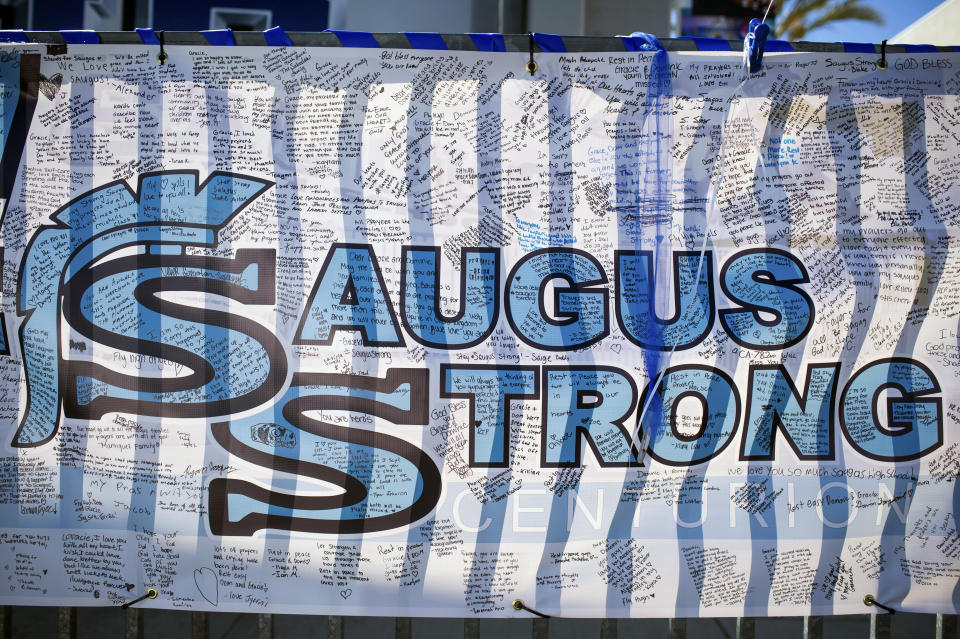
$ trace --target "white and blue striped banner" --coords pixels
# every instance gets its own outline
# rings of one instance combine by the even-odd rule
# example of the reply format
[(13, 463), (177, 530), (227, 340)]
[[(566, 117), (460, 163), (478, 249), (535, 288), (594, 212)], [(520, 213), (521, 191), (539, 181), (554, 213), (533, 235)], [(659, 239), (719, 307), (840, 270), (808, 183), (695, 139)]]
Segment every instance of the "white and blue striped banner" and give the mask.
[(293, 34), (266, 31), (266, 46), (238, 46), (232, 32), (208, 32), (195, 44), (173, 44), (145, 29), (138, 44), (101, 44), (95, 32), (62, 32), (63, 45), (36, 44), (22, 33), (0, 32), (0, 201), (3, 205), (0, 398), (0, 604), (115, 606), (156, 588), (157, 596), (138, 605), (195, 610), (407, 616), (516, 616), (515, 599), (544, 614), (589, 617), (759, 616), (863, 613), (865, 594), (897, 610), (956, 613), (960, 579), (960, 385), (960, 54), (927, 46), (880, 55), (860, 44), (814, 54), (771, 41), (759, 73), (750, 75), (727, 41), (704, 41), (678, 52), (643, 34), (615, 40), (617, 51), (570, 51), (564, 38), (532, 33), (527, 52), (496, 34), (471, 34), (471, 51), (455, 49), (451, 35), (403, 34), (411, 48), (383, 48), (373, 34), (336, 32), (341, 47), (296, 47)]

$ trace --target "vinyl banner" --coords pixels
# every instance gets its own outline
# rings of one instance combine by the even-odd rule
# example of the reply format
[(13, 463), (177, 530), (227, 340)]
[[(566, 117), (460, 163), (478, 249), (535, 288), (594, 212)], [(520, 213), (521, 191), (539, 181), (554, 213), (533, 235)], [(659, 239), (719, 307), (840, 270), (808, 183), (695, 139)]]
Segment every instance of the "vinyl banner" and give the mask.
[(191, 610), (408, 616), (529, 616), (514, 601), (547, 614), (591, 618), (865, 613), (864, 595), (901, 611), (956, 612), (960, 569), (960, 398), (960, 57), (954, 53), (888, 54), (885, 71), (871, 53), (767, 53), (760, 74), (746, 75), (739, 52), (538, 53), (532, 74), (527, 53), (349, 48), (167, 46), (162, 64), (153, 45), (6, 46), (0, 58), (3, 353), (0, 368), (0, 604), (111, 607), (156, 590), (141, 606)]

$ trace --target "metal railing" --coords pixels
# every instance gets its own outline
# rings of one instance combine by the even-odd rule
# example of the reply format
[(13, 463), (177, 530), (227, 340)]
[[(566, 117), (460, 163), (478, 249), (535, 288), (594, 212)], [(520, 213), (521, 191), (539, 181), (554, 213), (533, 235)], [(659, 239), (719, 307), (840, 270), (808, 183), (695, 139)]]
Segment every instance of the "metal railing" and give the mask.
[[(78, 608), (62, 607), (57, 609), (56, 639), (78, 639)], [(869, 614), (869, 620), (860, 619), (865, 634), (871, 639), (891, 639), (893, 615)], [(720, 633), (730, 639), (755, 639), (759, 618), (742, 617), (726, 621), (733, 624), (732, 633), (716, 620)], [(122, 635), (124, 639), (145, 639), (144, 619), (146, 610), (130, 608), (124, 611)], [(934, 639), (958, 639), (958, 615), (937, 614), (923, 617), (934, 617)], [(190, 617), (190, 639), (211, 639), (211, 612), (191, 612)], [(315, 617), (317, 623), (325, 625), (327, 639), (345, 639), (345, 617), (329, 615)], [(269, 614), (245, 615), (256, 618), (256, 635), (258, 639), (274, 639), (283, 635), (275, 631), (275, 615)], [(16, 611), (38, 610), (22, 607), (0, 606), (0, 639), (15, 639), (13, 632), (13, 618)], [(668, 639), (683, 639), (687, 637), (688, 620), (681, 618), (659, 620), (643, 620), (649, 623), (662, 623)], [(825, 616), (808, 616), (802, 618), (802, 630), (800, 636), (804, 639), (823, 639)], [(570, 621), (558, 618), (545, 619), (533, 618), (532, 623), (531, 639), (548, 639), (552, 625)], [(398, 617), (394, 619), (394, 639), (413, 639), (413, 618)], [(618, 619), (613, 619), (596, 620), (600, 639), (618, 639)], [(474, 618), (462, 619), (463, 639), (480, 639), (481, 620)], [(231, 637), (232, 626), (219, 637)], [(108, 633), (101, 631), (96, 636), (107, 637)], [(383, 638), (389, 637), (389, 631), (378, 635)], [(915, 629), (910, 636), (920, 636)], [(374, 639), (367, 634), (363, 639)], [(799, 623), (801, 618), (792, 618)]]

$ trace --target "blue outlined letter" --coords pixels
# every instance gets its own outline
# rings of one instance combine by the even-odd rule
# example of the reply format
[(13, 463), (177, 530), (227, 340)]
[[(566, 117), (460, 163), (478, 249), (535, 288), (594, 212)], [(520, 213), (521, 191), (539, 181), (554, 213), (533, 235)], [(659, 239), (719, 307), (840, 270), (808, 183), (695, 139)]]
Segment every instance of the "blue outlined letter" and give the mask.
[(414, 340), (428, 347), (447, 349), (467, 348), (478, 344), (489, 336), (495, 327), (499, 310), (499, 248), (465, 248), (461, 250), (460, 288), (454, 296), (460, 299), (459, 312), (452, 317), (445, 317), (440, 311), (440, 247), (412, 247), (404, 246), (402, 250), (401, 300), (401, 321)]
[[(906, 461), (919, 458), (941, 446), (943, 442), (943, 422), (942, 399), (938, 397), (926, 397), (941, 392), (940, 386), (933, 374), (926, 366), (914, 360), (899, 357), (874, 361), (858, 371), (847, 383), (840, 400), (840, 419), (843, 432), (849, 443), (859, 452), (872, 459), (884, 461)], [(885, 397), (885, 419), (879, 413), (882, 392), (888, 389), (895, 392)]]
[(441, 385), (440, 396), (444, 398), (466, 398), (470, 406), (469, 466), (474, 467), (509, 467), (510, 418), (510, 401), (517, 399), (534, 399), (539, 397), (539, 372), (536, 366), (442, 365), (440, 369)]
[(656, 294), (653, 268), (652, 251), (615, 251), (617, 288), (616, 307), (617, 321), (625, 336), (632, 342), (642, 347), (659, 350), (684, 350), (693, 347), (704, 339), (712, 327), (715, 307), (713, 292), (712, 252), (673, 252), (674, 280), (674, 316), (666, 321), (656, 316), (655, 303)]
[(799, 393), (783, 365), (754, 365), (750, 367), (747, 396), (747, 414), (740, 456), (740, 460), (773, 460), (775, 456), (774, 439), (778, 428), (800, 460), (834, 459), (833, 409), (840, 369), (840, 363), (808, 365), (805, 389), (803, 395)]
[(638, 452), (632, 443), (629, 428), (624, 424), (634, 411), (637, 397), (637, 387), (627, 372), (613, 367), (598, 366), (592, 367), (571, 366), (567, 367), (543, 367), (543, 384), (541, 452), (541, 467), (568, 467), (581, 465), (581, 434), (587, 442), (602, 467), (639, 466)]
[[(785, 349), (801, 341), (812, 325), (814, 317), (814, 305), (807, 293), (794, 285), (809, 282), (806, 270), (793, 255), (778, 249), (767, 248), (742, 250), (724, 264), (720, 277), (723, 293), (746, 310), (726, 309), (719, 311), (721, 324), (732, 339), (740, 345), (759, 350)], [(773, 315), (773, 319), (764, 319), (760, 314)]]
[[(609, 333), (608, 292), (606, 288), (595, 288), (608, 282), (600, 264), (594, 257), (582, 250), (569, 248), (548, 248), (531, 252), (518, 261), (508, 276), (505, 291), (507, 320), (517, 337), (535, 348), (554, 351), (567, 351), (586, 347), (602, 339)], [(569, 286), (556, 288), (552, 312), (547, 312), (544, 290), (552, 279), (563, 279)]]
[[(646, 410), (641, 424), (642, 430), (659, 433), (649, 441), (650, 455), (662, 463), (674, 466), (688, 466), (704, 462), (719, 454), (731, 441), (735, 433), (740, 415), (740, 400), (733, 380), (720, 370), (710, 367), (698, 365), (680, 365), (666, 370), (656, 391), (658, 396), (652, 397), (651, 402), (662, 401), (662, 411)], [(693, 399), (699, 402), (701, 409), (695, 432), (690, 433), (688, 428), (694, 424), (682, 424), (678, 414), (681, 402), (686, 399)], [(658, 413), (662, 414), (669, 427), (661, 428), (655, 422)], [(648, 393), (654, 391), (648, 386), (641, 401), (642, 406), (646, 406)]]
[(400, 334), (397, 321), (374, 251), (369, 244), (352, 244), (334, 243), (330, 248), (309, 298), (294, 340), (295, 344), (330, 345), (337, 330), (359, 331), (364, 346), (403, 346), (404, 342)]

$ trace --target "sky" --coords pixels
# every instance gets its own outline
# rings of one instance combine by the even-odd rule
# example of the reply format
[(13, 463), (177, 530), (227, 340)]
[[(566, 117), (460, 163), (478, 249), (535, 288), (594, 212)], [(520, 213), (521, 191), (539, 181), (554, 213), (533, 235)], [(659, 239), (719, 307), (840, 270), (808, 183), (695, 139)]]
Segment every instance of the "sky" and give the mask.
[[(940, 4), (943, 0), (864, 0), (863, 3), (874, 8), (884, 16), (886, 22), (882, 26), (867, 22), (855, 21), (845, 21), (825, 26), (810, 32), (803, 39), (808, 41), (831, 42), (867, 42), (876, 44), (886, 39), (894, 44), (892, 37)], [(958, 25), (958, 41), (960, 41), (960, 25)]]

